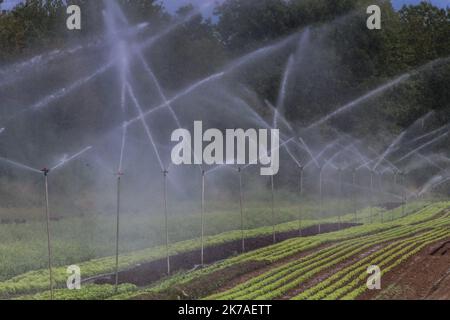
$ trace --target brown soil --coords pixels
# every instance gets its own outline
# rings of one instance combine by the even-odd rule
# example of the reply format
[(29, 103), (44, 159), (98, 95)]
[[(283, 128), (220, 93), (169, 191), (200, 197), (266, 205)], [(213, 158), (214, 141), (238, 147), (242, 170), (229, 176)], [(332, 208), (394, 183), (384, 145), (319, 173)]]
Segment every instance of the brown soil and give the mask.
[[(119, 273), (119, 283), (130, 283), (139, 286), (147, 286), (167, 276), (167, 259), (161, 259), (142, 264)], [(220, 245), (207, 247), (204, 250), (205, 264), (209, 264), (226, 259), (241, 252), (241, 240), (224, 243)], [(181, 253), (170, 257), (171, 272), (175, 273), (182, 270), (189, 270), (198, 267), (201, 262), (201, 253), (199, 249), (187, 252)], [(250, 238), (245, 239), (245, 246), (247, 252), (274, 244), (272, 235), (258, 237)], [(321, 224), (321, 233), (326, 233), (359, 225), (351, 223), (331, 224)], [(291, 238), (299, 237), (298, 230), (288, 232), (277, 233), (276, 237), (277, 243)], [(115, 284), (115, 277), (112, 275), (108, 275), (93, 279), (94, 284)], [(312, 226), (302, 230), (302, 237), (309, 236), (318, 234), (318, 226)]]
[(184, 284), (169, 288), (156, 293), (143, 293), (131, 299), (134, 300), (196, 300), (212, 294), (218, 290), (216, 289), (223, 287), (231, 280), (244, 274), (250, 273), (254, 270), (266, 267), (268, 262), (264, 261), (247, 261), (247, 262), (236, 264), (214, 272), (210, 274), (190, 281)]
[(361, 253), (347, 259), (337, 265), (326, 269), (322, 271), (309, 280), (303, 283), (298, 287), (288, 292), (282, 297), (279, 299), (284, 300), (288, 300), (295, 296), (327, 279), (328, 278), (333, 275), (345, 268), (355, 263), (359, 260), (364, 258), (373, 253), (379, 250), (387, 244), (379, 244)]
[(266, 264), (262, 267), (254, 270), (252, 272), (246, 273), (240, 276), (235, 278), (228, 282), (221, 288), (213, 293), (218, 293), (226, 291), (231, 289), (240, 284), (280, 266), (293, 261), (298, 260), (315, 252), (326, 248), (332, 245), (331, 243), (329, 244), (325, 244), (313, 249), (305, 251), (295, 255), (270, 264)]
[(387, 274), (382, 277), (382, 285), (383, 289), (381, 291), (368, 291), (359, 297), (360, 300), (380, 299), (399, 300), (422, 300), (426, 299), (439, 300), (450, 300), (450, 239), (436, 243), (425, 248), (405, 262)]

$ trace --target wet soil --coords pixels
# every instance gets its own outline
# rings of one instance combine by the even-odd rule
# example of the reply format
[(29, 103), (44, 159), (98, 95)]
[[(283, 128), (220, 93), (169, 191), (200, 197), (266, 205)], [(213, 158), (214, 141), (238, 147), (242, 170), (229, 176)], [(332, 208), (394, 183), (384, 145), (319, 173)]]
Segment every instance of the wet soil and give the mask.
[(365, 300), (373, 299), (392, 300), (450, 300), (450, 238), (435, 244), (428, 246), (393, 270), (387, 274), (382, 279), (382, 291), (369, 291), (360, 296), (358, 299)]
[[(147, 286), (167, 276), (167, 259), (164, 258), (139, 265), (129, 269), (119, 272), (119, 283), (130, 283), (139, 286)], [(220, 261), (238, 254), (242, 251), (242, 245), (241, 240), (224, 243), (216, 246), (204, 247), (204, 263), (209, 264)], [(197, 267), (201, 264), (201, 250), (194, 250), (192, 251), (184, 252), (170, 257), (171, 274), (184, 270), (190, 270)], [(258, 237), (246, 238), (245, 243), (246, 252), (269, 246), (273, 244), (273, 235), (267, 235)], [(321, 225), (321, 233), (326, 233), (348, 228), (359, 225), (352, 223), (330, 223)], [(300, 236), (298, 230), (286, 232), (276, 234), (276, 241), (279, 242)], [(114, 275), (107, 275), (90, 280), (96, 284), (115, 284), (115, 279)], [(315, 235), (319, 232), (318, 226), (312, 226), (307, 228), (302, 229), (301, 236), (303, 237)]]

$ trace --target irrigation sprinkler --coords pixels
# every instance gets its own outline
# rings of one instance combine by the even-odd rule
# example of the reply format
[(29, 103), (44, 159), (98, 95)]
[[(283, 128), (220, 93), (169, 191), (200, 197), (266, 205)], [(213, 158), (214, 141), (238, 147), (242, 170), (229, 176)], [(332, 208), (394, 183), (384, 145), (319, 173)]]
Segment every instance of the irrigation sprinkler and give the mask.
[(167, 270), (167, 275), (170, 275), (170, 262), (169, 241), (169, 233), (168, 218), (167, 197), (167, 180), (168, 170), (164, 169), (162, 173), (163, 173), (163, 192), (164, 196), (163, 200), (164, 208), (165, 230), (165, 240), (166, 250)]
[(49, 168), (44, 168), (40, 171), (43, 173), (44, 179), (45, 204), (46, 224), (47, 237), (48, 253), (48, 266), (49, 272), (50, 290), (51, 300), (55, 299), (54, 298), (53, 278), (52, 267), (52, 255), (50, 225), (50, 218), (49, 201), (48, 180), (48, 176), (50, 172)]
[(12, 166), (23, 170), (30, 171), (36, 173), (43, 174), (44, 180), (44, 194), (46, 222), (47, 241), (48, 257), (49, 280), (50, 296), (52, 301), (54, 298), (54, 291), (53, 278), (52, 261), (53, 259), (52, 254), (51, 239), (50, 218), (48, 178), (50, 172), (52, 172), (63, 167), (68, 163), (77, 158), (92, 148), (90, 146), (77, 153), (70, 157), (66, 157), (53, 167), (49, 169), (46, 167), (40, 170), (31, 167), (20, 163), (15, 161), (0, 157), (0, 161)]
[(115, 293), (119, 292), (118, 291), (119, 279), (119, 249), (120, 223), (120, 219), (121, 197), (121, 179), (124, 173), (119, 171), (117, 174), (117, 199), (116, 210), (117, 208), (116, 217), (116, 259), (115, 264), (116, 262), (115, 269)]
[(322, 233), (321, 232), (321, 224), (320, 219), (322, 216), (323, 212), (323, 168), (324, 168), (323, 166), (319, 168), (319, 217), (318, 230), (318, 234)]
[(239, 196), (240, 212), (241, 234), (241, 242), (242, 248), (241, 246), (242, 252), (242, 253), (245, 252), (245, 242), (244, 225), (244, 221), (243, 202), (243, 197), (242, 178), (242, 168), (240, 167), (238, 168), (239, 178), (239, 192), (240, 198)]
[(273, 242), (275, 245), (276, 241), (276, 236), (275, 219), (275, 207), (274, 200), (275, 202), (274, 187), (274, 177), (275, 176), (271, 175), (271, 202), (272, 220), (273, 238)]
[(304, 171), (304, 167), (302, 166), (300, 166), (299, 181), (299, 213), (298, 221), (299, 225), (298, 226), (299, 235), (301, 238), (302, 234), (302, 214), (303, 194), (303, 185)]
[[(383, 184), (383, 173), (378, 173), (380, 172), (376, 173), (378, 177), (379, 189), (378, 201), (379, 201), (381, 197), (381, 201), (385, 200), (384, 199)], [(380, 215), (381, 223), (384, 223), (384, 212), (381, 212)]]
[[(342, 168), (338, 168), (338, 181), (339, 195), (340, 199), (343, 199), (343, 172)], [(339, 209), (338, 207), (338, 223), (339, 231), (341, 228), (341, 215), (343, 212), (343, 205), (341, 205)]]
[(402, 197), (402, 216), (403, 218), (406, 214), (407, 197), (406, 194), (406, 175), (405, 171), (400, 173), (401, 177)]
[(201, 265), (203, 268), (204, 264), (204, 240), (205, 220), (205, 181), (205, 176), (206, 174), (205, 170), (202, 170), (202, 177), (201, 198)]
[(370, 218), (370, 223), (374, 222), (373, 221), (373, 204), (374, 198), (373, 200), (374, 186), (374, 172), (372, 169), (370, 172), (370, 204), (369, 202), (370, 210), (370, 215), (369, 220)]
[[(395, 193), (398, 189), (398, 179), (400, 172), (399, 170), (394, 170), (394, 191)], [(394, 210), (391, 210), (391, 221), (394, 221)], [(402, 201), (403, 203), (403, 198)]]
[(355, 218), (355, 223), (357, 223), (358, 219), (357, 212), (356, 193), (356, 185), (357, 171), (355, 167), (353, 170), (352, 168), (352, 199), (354, 212)]
[(405, 215), (405, 196), (406, 198), (405, 191), (405, 173), (401, 171), (398, 173), (399, 181), (399, 185), (401, 189), (401, 193), (402, 209), (402, 217), (406, 216)]

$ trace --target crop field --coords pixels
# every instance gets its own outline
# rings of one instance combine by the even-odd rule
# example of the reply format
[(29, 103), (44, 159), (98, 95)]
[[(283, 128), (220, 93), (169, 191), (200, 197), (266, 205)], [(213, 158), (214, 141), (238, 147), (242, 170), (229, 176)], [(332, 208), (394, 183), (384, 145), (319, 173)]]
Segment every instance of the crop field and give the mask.
[[(450, 240), (450, 202), (439, 202), (427, 203), (421, 202), (411, 204), (409, 214), (404, 217), (399, 216), (400, 208), (389, 211), (378, 209), (379, 220), (333, 232), (301, 237), (296, 237), (241, 254), (237, 253), (226, 259), (195, 270), (180, 270), (171, 277), (163, 277), (153, 283), (145, 285), (138, 283), (121, 283), (116, 290), (112, 284), (83, 283), (81, 290), (69, 290), (64, 288), (67, 276), (65, 267), (55, 269), (55, 299), (197, 299), (242, 300), (275, 299), (313, 300), (324, 299), (357, 299), (366, 293), (367, 268), (372, 265), (377, 265), (381, 268), (383, 277), (406, 263), (418, 253), (431, 246)], [(5, 299), (50, 299), (48, 288), (48, 273), (45, 269), (25, 273), (0, 282), (0, 296)], [(126, 254), (121, 259), (121, 269), (125, 269), (164, 257), (164, 247), (158, 247)], [(88, 261), (79, 264), (85, 278), (90, 278), (114, 272), (114, 260), (112, 256), (99, 259)], [(199, 246), (196, 239), (173, 244), (171, 254), (174, 255), (193, 250)], [(208, 238), (208, 245), (213, 247), (240, 237), (238, 233), (229, 232)], [(248, 231), (254, 236), (270, 233), (270, 228), (261, 228)], [(295, 229), (296, 223), (288, 223), (277, 226), (279, 230)], [(395, 217), (380, 222), (381, 215)], [(362, 218), (367, 217), (368, 213), (361, 212)], [(351, 214), (342, 219), (353, 219)], [(334, 219), (319, 221), (324, 224)]]
[[(55, 238), (54, 249), (55, 266), (63, 266), (114, 255), (114, 233), (115, 221), (114, 217), (98, 214), (87, 216), (63, 216), (57, 221), (52, 221), (51, 225)], [(29, 209), (24, 209), (19, 213), (14, 210), (7, 210), (2, 216), (11, 223), (0, 223), (0, 255), (5, 262), (0, 264), (0, 280), (4, 280), (31, 270), (45, 268), (47, 263), (45, 243), (45, 225), (42, 220), (37, 219), (38, 215)], [(123, 239), (121, 245), (120, 252), (124, 254), (152, 247), (162, 246), (164, 242), (164, 234), (163, 219), (155, 214), (153, 218), (145, 214), (130, 214), (130, 218), (123, 222), (121, 234)], [(205, 220), (205, 234), (208, 238), (207, 245), (211, 245), (240, 238), (240, 232), (234, 231), (239, 229), (239, 209), (223, 203), (210, 203), (208, 213)], [(200, 214), (179, 214), (170, 216), (170, 239), (175, 243), (192, 240), (199, 235)], [(249, 203), (245, 211), (245, 223), (247, 236), (252, 237), (270, 233), (271, 214), (269, 209), (258, 203)], [(294, 222), (298, 215), (298, 207), (293, 203), (277, 208), (276, 224), (279, 232), (294, 230), (298, 227), (298, 223)], [(317, 209), (312, 202), (302, 205), (303, 228), (316, 224), (314, 216)], [(330, 201), (325, 204), (324, 208), (331, 208), (336, 207), (336, 201)], [(354, 222), (355, 215), (345, 216), (343, 222)], [(177, 244), (170, 249), (175, 253), (185, 244)], [(362, 213), (357, 219), (360, 224), (368, 217)], [(17, 217), (24, 219), (25, 223), (13, 223)], [(350, 211), (351, 203), (339, 204)], [(324, 221), (332, 221), (337, 219), (327, 219), (324, 214)], [(212, 237), (219, 234), (221, 237)], [(410, 210), (416, 205), (412, 204)]]
[[(361, 0), (0, 0), (0, 300), (183, 300), (179, 315), (200, 315), (218, 301), (260, 301), (291, 300), (296, 308), (312, 300), (450, 300), (450, 6), (447, 1)], [(202, 306), (190, 310), (188, 300), (198, 300)]]

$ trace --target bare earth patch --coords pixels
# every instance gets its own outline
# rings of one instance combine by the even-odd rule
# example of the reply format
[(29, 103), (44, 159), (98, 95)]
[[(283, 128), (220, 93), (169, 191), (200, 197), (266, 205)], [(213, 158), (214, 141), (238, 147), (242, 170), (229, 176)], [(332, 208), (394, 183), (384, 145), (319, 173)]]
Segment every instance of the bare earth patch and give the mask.
[(439, 300), (450, 300), (450, 238), (427, 247), (387, 274), (382, 277), (382, 285), (383, 289), (380, 291), (368, 291), (361, 295), (358, 299), (363, 300), (375, 299), (392, 300), (422, 300), (426, 299)]

